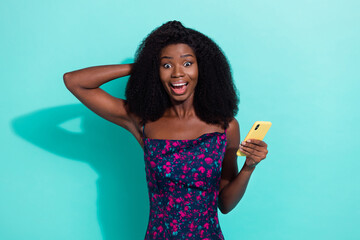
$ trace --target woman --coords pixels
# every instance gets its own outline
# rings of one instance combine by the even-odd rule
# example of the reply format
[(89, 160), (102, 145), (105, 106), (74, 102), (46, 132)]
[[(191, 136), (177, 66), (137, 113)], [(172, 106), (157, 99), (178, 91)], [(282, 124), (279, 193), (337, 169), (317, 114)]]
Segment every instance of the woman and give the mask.
[[(143, 148), (150, 203), (150, 216), (145, 239), (224, 239), (218, 220), (217, 206), (224, 215), (231, 211), (241, 199), (246, 189), (250, 177), (256, 165), (267, 156), (267, 145), (263, 141), (255, 140), (240, 144), (239, 124), (234, 117), (238, 110), (238, 99), (232, 79), (228, 62), (220, 49), (211, 39), (193, 29), (185, 28), (179, 21), (171, 21), (162, 25), (147, 36), (138, 49), (134, 64), (111, 65), (86, 68), (64, 74), (65, 85), (83, 104), (100, 116), (130, 131)], [(126, 100), (113, 97), (98, 87), (105, 83), (130, 74), (126, 90)], [(246, 160), (240, 172), (238, 172), (236, 151), (240, 148), (246, 155)]]

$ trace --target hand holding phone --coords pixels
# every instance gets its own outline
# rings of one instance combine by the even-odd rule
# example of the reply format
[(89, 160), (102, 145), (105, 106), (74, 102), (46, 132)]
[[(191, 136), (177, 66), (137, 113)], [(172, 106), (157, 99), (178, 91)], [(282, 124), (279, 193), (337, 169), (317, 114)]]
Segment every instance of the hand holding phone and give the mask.
[[(245, 141), (249, 139), (254, 139), (263, 140), (263, 139), (268, 131), (272, 124), (271, 122), (267, 121), (256, 121), (248, 133), (244, 140)], [(240, 149), (238, 149), (237, 154), (239, 156), (246, 156), (245, 154), (240, 151)]]

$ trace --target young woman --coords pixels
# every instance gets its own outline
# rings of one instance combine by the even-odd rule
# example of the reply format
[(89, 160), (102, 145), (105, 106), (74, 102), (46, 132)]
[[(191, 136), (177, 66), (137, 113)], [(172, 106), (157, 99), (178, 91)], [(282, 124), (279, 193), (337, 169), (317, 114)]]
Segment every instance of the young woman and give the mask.
[[(100, 116), (130, 131), (143, 148), (150, 203), (150, 216), (145, 239), (224, 239), (218, 220), (217, 207), (224, 214), (230, 212), (237, 204), (244, 194), (250, 177), (256, 165), (267, 156), (267, 143), (252, 139), (248, 142), (240, 144), (239, 124), (234, 117), (238, 110), (238, 99), (227, 60), (218, 46), (210, 39), (197, 31), (184, 27), (179, 21), (172, 21), (164, 24), (148, 35), (139, 47), (133, 64), (111, 65), (91, 67), (64, 74), (65, 85), (83, 104)], [(126, 100), (114, 97), (99, 88), (104, 83), (130, 74), (126, 89)], [(238, 171), (236, 151), (239, 147), (246, 155), (246, 160), (240, 172)]]

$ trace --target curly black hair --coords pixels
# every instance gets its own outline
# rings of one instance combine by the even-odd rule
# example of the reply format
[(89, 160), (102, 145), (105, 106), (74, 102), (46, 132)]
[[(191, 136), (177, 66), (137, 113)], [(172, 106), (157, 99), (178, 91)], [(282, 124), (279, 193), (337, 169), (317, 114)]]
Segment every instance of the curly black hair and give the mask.
[(198, 31), (189, 28), (185, 28), (179, 21), (169, 21), (151, 32), (142, 42), (136, 52), (135, 60), (129, 80), (126, 87), (125, 95), (127, 104), (130, 112), (134, 113), (142, 119), (142, 124), (148, 121), (154, 121), (162, 117), (166, 109), (171, 106), (171, 101), (160, 80), (159, 74), (160, 62), (160, 52), (166, 46), (172, 44), (183, 43), (189, 45), (193, 50), (197, 58), (199, 75), (197, 84), (195, 88), (194, 97), (193, 101), (195, 112), (200, 119), (210, 124), (221, 124), (223, 128), (227, 128), (232, 118), (237, 114), (239, 100), (236, 88), (233, 82), (229, 64), (220, 47), (211, 39)]

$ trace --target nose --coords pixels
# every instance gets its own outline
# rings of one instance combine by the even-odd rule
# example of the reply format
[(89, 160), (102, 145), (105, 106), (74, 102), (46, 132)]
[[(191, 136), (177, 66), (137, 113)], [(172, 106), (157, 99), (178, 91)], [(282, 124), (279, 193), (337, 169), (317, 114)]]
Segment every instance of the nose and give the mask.
[(182, 66), (176, 65), (173, 67), (172, 75), (170, 76), (174, 78), (182, 77), (184, 76), (184, 72), (183, 71)]

